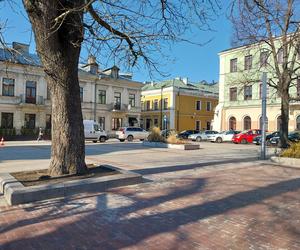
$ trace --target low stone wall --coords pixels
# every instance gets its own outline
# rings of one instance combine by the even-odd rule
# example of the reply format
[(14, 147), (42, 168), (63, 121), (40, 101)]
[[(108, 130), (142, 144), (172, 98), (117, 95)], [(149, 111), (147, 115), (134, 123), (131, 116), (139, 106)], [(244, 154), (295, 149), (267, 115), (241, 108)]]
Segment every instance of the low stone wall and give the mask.
[(281, 165), (294, 167), (299, 168), (300, 168), (300, 159), (296, 158), (279, 157), (273, 156), (270, 158), (271, 162), (273, 162)]
[(143, 146), (158, 148), (168, 148), (172, 149), (189, 150), (195, 150), (200, 149), (200, 145), (198, 144), (171, 144), (158, 142), (154, 142), (144, 141), (143, 144)]
[(25, 187), (17, 180), (13, 176), (8, 173), (0, 174), (0, 193), (3, 193), (4, 196), (9, 205), (14, 205), (56, 198), (68, 196), (79, 193), (92, 192), (102, 192), (107, 190), (107, 189), (121, 186), (138, 184), (142, 182), (142, 175), (129, 171), (110, 166), (104, 166), (110, 168), (119, 172), (119, 174), (112, 175), (100, 177), (95, 177), (87, 178), (80, 180), (74, 180), (56, 184), (49, 184)]

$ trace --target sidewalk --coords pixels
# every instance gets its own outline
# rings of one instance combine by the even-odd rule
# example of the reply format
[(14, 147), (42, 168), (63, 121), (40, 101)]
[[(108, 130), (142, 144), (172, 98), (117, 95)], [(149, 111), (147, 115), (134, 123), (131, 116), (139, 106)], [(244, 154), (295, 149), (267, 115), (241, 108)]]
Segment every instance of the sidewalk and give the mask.
[[(13, 207), (0, 207), (0, 249), (219, 249), (300, 249), (299, 233), (300, 225), (300, 170), (261, 164), (260, 162), (245, 163), (223, 164), (207, 166), (188, 165), (184, 166), (153, 167), (144, 171), (145, 183), (133, 186), (118, 188), (106, 193), (78, 195), (64, 200), (54, 200)], [(123, 168), (131, 168), (124, 164)]]

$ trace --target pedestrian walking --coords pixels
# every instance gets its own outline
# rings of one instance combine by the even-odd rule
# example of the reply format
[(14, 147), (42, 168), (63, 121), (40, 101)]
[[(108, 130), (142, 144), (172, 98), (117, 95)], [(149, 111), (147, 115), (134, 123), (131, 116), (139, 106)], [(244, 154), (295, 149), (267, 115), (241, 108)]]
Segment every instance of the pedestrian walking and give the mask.
[(43, 140), (43, 132), (42, 128), (39, 128), (39, 132), (38, 136), (37, 141)]

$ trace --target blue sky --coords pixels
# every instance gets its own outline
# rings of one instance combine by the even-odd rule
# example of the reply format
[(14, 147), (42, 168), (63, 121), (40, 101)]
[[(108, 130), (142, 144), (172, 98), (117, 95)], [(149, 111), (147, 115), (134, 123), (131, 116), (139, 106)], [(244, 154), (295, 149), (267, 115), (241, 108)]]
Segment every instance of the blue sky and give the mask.
[[(171, 78), (179, 76), (183, 77), (187, 77), (193, 82), (204, 80), (209, 82), (213, 81), (218, 81), (219, 62), (218, 53), (219, 52), (230, 47), (231, 33), (231, 25), (223, 13), (210, 24), (215, 31), (205, 32), (196, 31), (193, 37), (197, 42), (202, 43), (212, 38), (212, 41), (205, 45), (201, 46), (185, 43), (178, 43), (173, 45), (170, 51), (167, 52), (172, 60), (171, 62), (162, 60), (162, 71), (167, 73), (169, 77), (164, 77), (156, 74), (152, 80), (148, 71), (142, 67), (138, 69), (133, 69), (133, 79), (139, 81), (162, 80), (166, 78)], [(9, 43), (16, 41), (30, 44), (31, 53), (35, 51), (35, 47), (33, 35), (31, 31), (30, 25), (25, 14), (20, 0), (16, 0), (20, 3), (11, 8), (7, 3), (0, 3), (0, 22), (7, 21), (4, 37), (6, 42)], [(118, 65), (122, 69), (122, 65)]]

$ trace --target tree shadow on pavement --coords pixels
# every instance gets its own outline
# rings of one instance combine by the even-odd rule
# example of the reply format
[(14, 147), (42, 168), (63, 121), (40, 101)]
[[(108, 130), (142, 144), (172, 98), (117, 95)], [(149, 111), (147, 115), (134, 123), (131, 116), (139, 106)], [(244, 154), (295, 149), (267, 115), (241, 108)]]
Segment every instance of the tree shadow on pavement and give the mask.
[[(150, 237), (164, 233), (176, 231), (179, 227), (228, 212), (232, 210), (243, 208), (250, 205), (257, 204), (267, 199), (284, 194), (291, 191), (298, 191), (300, 188), (300, 178), (293, 179), (271, 184), (251, 190), (236, 193), (214, 200), (201, 202), (201, 191), (205, 185), (205, 179), (199, 179), (191, 179), (181, 180), (190, 184), (180, 186), (176, 186), (171, 189), (165, 189), (166, 193), (162, 195), (155, 194), (155, 188), (149, 194), (149, 198), (140, 198), (139, 192), (134, 192), (131, 194), (122, 194), (119, 203), (116, 197), (112, 200), (116, 203), (111, 203), (109, 199), (110, 195), (119, 196), (118, 192), (113, 191), (97, 196), (97, 202), (96, 206), (92, 206), (87, 199), (72, 200), (56, 204), (52, 206), (48, 203), (48, 208), (44, 208), (40, 211), (38, 207), (36, 213), (38, 216), (31, 218), (28, 217), (20, 219), (13, 224), (9, 224), (2, 228), (1, 234), (5, 233), (18, 229), (36, 225), (34, 228), (38, 231), (38, 226), (44, 223), (54, 223), (56, 226), (54, 231), (41, 235), (21, 235), (19, 238), (9, 241), (2, 245), (3, 249), (22, 247), (23, 250), (29, 247), (48, 249), (55, 249), (60, 247), (62, 243), (66, 248), (70, 247), (92, 249), (117, 249), (134, 246)], [(173, 207), (161, 210), (162, 206), (177, 199), (184, 198), (193, 195), (198, 204), (190, 204), (182, 203), (180, 207)], [(63, 223), (55, 222), (62, 219), (67, 221)], [(35, 211), (34, 205), (32, 208)]]

